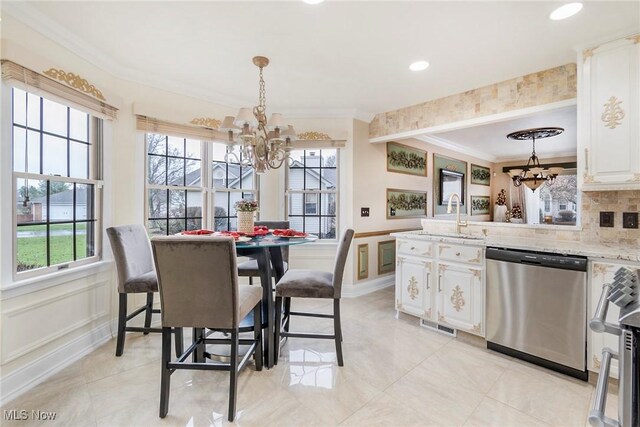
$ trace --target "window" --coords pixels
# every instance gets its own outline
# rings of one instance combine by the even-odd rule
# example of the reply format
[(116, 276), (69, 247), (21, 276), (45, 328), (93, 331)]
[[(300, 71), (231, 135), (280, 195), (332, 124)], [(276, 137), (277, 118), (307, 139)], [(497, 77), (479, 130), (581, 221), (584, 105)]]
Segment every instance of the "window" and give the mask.
[(577, 178), (575, 171), (557, 176), (554, 184), (552, 185), (545, 183), (534, 192), (526, 189), (527, 222), (532, 223), (566, 225), (575, 225), (578, 214), (576, 207), (578, 206), (579, 193), (577, 190)]
[(317, 214), (318, 210), (318, 194), (312, 193), (306, 193), (305, 195), (304, 193), (305, 203), (305, 214), (308, 215), (313, 215)]
[(147, 134), (147, 181), (148, 229), (151, 234), (174, 234), (186, 229), (197, 229), (202, 228), (203, 193), (201, 187), (201, 145), (200, 141), (155, 134)]
[(15, 271), (19, 273), (40, 269), (43, 273), (47, 268), (58, 269), (65, 268), (77, 263), (97, 260), (97, 222), (101, 216), (96, 204), (99, 187), (97, 162), (99, 147), (98, 130), (102, 125), (102, 121), (86, 113), (17, 88), (12, 88), (12, 126), (13, 172), (15, 196)]
[(287, 217), (292, 228), (316, 235), (322, 239), (335, 239), (337, 226), (338, 174), (337, 176), (338, 153), (337, 149), (324, 149), (320, 150), (292, 150), (291, 155), (291, 163), (287, 170), (287, 188), (286, 192), (287, 208)]
[[(147, 228), (150, 234), (155, 235), (174, 234), (184, 230), (211, 228), (218, 230), (235, 229), (237, 219), (234, 208), (234, 203), (241, 198), (257, 198), (255, 175), (252, 168), (241, 165), (241, 158), (238, 153), (225, 162), (226, 144), (207, 142), (150, 133), (146, 133), (147, 157)], [(208, 164), (212, 165), (210, 169), (202, 166)]]

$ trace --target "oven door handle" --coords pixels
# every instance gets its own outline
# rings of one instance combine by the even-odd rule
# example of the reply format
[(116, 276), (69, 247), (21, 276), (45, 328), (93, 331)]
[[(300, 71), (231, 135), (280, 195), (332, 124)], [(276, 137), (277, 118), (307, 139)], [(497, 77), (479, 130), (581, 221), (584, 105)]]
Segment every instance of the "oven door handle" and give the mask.
[(608, 283), (603, 285), (602, 293), (601, 294), (594, 317), (589, 322), (589, 327), (594, 331), (600, 333), (604, 332), (620, 336), (621, 332), (621, 328), (605, 321), (607, 314), (610, 301), (608, 299), (611, 292), (612, 285)]
[(608, 386), (608, 382), (612, 359), (618, 359), (618, 354), (609, 348), (603, 348), (601, 367), (595, 391), (593, 407), (589, 415), (589, 423), (594, 427), (621, 427), (619, 421), (606, 417), (604, 413), (606, 405)]

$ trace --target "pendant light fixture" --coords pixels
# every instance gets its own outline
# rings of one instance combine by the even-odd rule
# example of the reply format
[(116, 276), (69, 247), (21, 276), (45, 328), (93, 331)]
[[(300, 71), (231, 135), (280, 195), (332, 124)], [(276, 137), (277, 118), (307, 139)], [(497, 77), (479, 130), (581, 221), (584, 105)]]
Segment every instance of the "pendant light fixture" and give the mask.
[(537, 128), (522, 130), (508, 134), (506, 138), (517, 140), (532, 140), (533, 146), (532, 154), (528, 161), (526, 166), (522, 169), (512, 169), (508, 171), (515, 187), (520, 187), (523, 183), (534, 192), (538, 188), (546, 182), (550, 185), (554, 185), (557, 175), (564, 169), (560, 167), (552, 167), (548, 169), (541, 167), (540, 162), (535, 150), (535, 145), (536, 139), (546, 138), (556, 136), (564, 132), (564, 128), (552, 127), (546, 127), (542, 128)]
[[(265, 82), (263, 76), (263, 70), (269, 63), (269, 59), (262, 56), (253, 57), (253, 62), (259, 69), (259, 90), (258, 105), (252, 108), (240, 108), (236, 117), (230, 116), (225, 117), (220, 127), (221, 131), (228, 132), (228, 144), (224, 161), (234, 161), (246, 166), (251, 165), (257, 173), (263, 173), (269, 169), (277, 169), (288, 160), (291, 149), (291, 142), (296, 139), (296, 133), (292, 126), (286, 125), (282, 113), (273, 113), (267, 122)], [(234, 151), (233, 145), (240, 145), (241, 159)]]

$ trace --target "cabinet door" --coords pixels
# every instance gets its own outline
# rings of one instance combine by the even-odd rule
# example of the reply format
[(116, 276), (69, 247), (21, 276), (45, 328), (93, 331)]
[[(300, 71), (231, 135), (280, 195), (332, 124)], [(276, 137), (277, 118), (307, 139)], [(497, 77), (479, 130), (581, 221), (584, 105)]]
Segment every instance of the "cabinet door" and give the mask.
[(425, 259), (409, 257), (398, 257), (396, 279), (396, 308), (401, 311), (427, 319), (431, 319), (432, 312), (431, 307), (431, 262)]
[[(612, 282), (616, 271), (624, 265), (596, 262), (592, 262), (590, 266), (590, 282), (591, 296), (590, 309), (588, 313), (589, 320), (595, 312), (602, 292), (602, 288), (604, 284)], [(588, 334), (589, 338), (588, 349), (589, 356), (587, 361), (588, 369), (594, 372), (599, 372), (602, 360), (602, 349), (607, 346), (618, 353), (618, 347), (619, 337), (615, 335), (606, 333), (598, 333), (594, 332), (589, 329)], [(614, 304), (609, 304), (606, 321), (613, 324), (618, 324), (619, 308)], [(612, 360), (612, 367), (610, 371), (610, 375), (617, 378), (618, 374), (617, 360)]]
[(438, 322), (478, 335), (483, 336), (484, 332), (483, 318), (484, 314), (483, 269), (440, 263), (438, 270), (438, 287), (437, 300)]
[(578, 136), (579, 146), (578, 157), (582, 189), (640, 189), (640, 35), (615, 41), (583, 51), (579, 63), (582, 67), (582, 76), (579, 88)]

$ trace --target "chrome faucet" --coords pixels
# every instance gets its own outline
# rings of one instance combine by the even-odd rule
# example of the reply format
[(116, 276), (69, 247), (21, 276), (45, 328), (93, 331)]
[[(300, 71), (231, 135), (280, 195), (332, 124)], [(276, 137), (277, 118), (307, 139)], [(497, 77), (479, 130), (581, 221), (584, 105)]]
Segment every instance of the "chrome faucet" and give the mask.
[(448, 203), (447, 209), (447, 213), (452, 213), (452, 201), (454, 198), (457, 199), (456, 208), (456, 234), (461, 234), (460, 227), (467, 227), (468, 225), (467, 221), (460, 221), (460, 209), (461, 199), (459, 194), (453, 193), (450, 197)]

